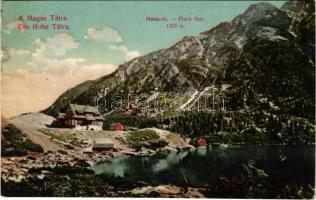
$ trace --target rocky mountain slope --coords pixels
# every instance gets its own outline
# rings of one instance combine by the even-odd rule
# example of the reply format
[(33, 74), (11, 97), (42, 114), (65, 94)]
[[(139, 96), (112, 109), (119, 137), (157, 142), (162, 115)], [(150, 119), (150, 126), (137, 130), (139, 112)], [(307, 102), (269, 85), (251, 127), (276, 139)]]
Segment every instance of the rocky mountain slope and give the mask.
[(220, 88), (228, 84), (233, 86), (227, 91), (227, 108), (233, 110), (245, 108), (254, 108), (263, 102), (272, 109), (283, 109), (292, 115), (314, 119), (315, 70), (314, 55), (315, 50), (314, 1), (292, 1), (286, 3), (279, 9), (268, 3), (260, 3), (252, 5), (242, 14), (236, 17), (230, 22), (224, 22), (209, 30), (201, 33), (197, 37), (187, 36), (169, 48), (156, 51), (134, 59), (122, 65), (113, 73), (93, 81), (83, 83), (69, 90), (63, 94), (48, 108), (43, 112), (55, 116), (59, 110), (63, 110), (69, 103), (87, 104), (95, 105), (96, 96), (105, 88), (109, 88), (108, 94), (151, 94), (157, 87), (160, 92), (174, 92), (178, 93), (191, 92), (197, 97), (204, 90), (212, 86)]

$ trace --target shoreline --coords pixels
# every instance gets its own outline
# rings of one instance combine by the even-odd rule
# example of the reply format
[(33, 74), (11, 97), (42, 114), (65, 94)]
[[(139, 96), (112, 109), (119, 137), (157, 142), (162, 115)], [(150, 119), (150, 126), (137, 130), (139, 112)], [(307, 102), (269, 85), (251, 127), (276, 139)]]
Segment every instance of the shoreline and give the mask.
[[(104, 186), (105, 193), (98, 193), (90, 194), (90, 196), (117, 197), (178, 197), (211, 198), (217, 197), (216, 189), (212, 185), (222, 184), (223, 181), (229, 185), (234, 183), (249, 184), (250, 182), (243, 183), (244, 178), (252, 180), (254, 178), (251, 174), (245, 177), (238, 173), (233, 176), (235, 177), (226, 177), (218, 176), (218, 178), (212, 179), (210, 178), (211, 185), (207, 184), (199, 187), (193, 186), (189, 183), (187, 186), (179, 184), (171, 183), (167, 184), (162, 182), (156, 184), (148, 181), (131, 177), (120, 177), (103, 174), (104, 173), (98, 174), (88, 166), (86, 161), (82, 160), (72, 165), (68, 163), (59, 163), (54, 166), (41, 166), (33, 167), (28, 170), (28, 176), (24, 177), (19, 181), (13, 180), (6, 180), (2, 179), (2, 187), (5, 187), (5, 192), (8, 192), (8, 187), (17, 186), (17, 188), (26, 187), (34, 187), (43, 192), (44, 191), (43, 184), (55, 184), (62, 180), (59, 178), (65, 178), (65, 180), (77, 183), (83, 184), (84, 187), (80, 189), (85, 194), (92, 187), (97, 188), (99, 180), (104, 181)], [(254, 175), (257, 176), (263, 173), (264, 176), (258, 180), (264, 178), (271, 184), (277, 184), (276, 187), (281, 187), (281, 183), (271, 181), (269, 177), (264, 175), (264, 171), (256, 168), (252, 168), (255, 170)], [(34, 196), (56, 196), (60, 195), (65, 196), (77, 196), (77, 194), (67, 193), (50, 194), (33, 193)], [(11, 195), (15, 196), (22, 193), (12, 191)], [(305, 190), (308, 190), (308, 186), (303, 185)], [(54, 191), (58, 191), (58, 189), (50, 188)], [(25, 192), (22, 196), (29, 196)], [(66, 187), (75, 187), (71, 184)], [(91, 185), (91, 181), (96, 182)], [(220, 192), (223, 189), (219, 188)], [(265, 180), (263, 183), (267, 184)], [(184, 191), (186, 187), (187, 192)], [(26, 188), (25, 191), (29, 191)]]

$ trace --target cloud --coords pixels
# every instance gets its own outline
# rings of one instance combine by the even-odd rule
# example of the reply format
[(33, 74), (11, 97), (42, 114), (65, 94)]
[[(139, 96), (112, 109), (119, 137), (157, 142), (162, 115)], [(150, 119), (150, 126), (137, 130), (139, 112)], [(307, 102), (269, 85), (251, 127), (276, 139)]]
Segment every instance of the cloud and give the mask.
[(88, 29), (86, 34), (84, 37), (85, 39), (97, 42), (121, 42), (122, 40), (122, 39), (119, 32), (116, 30), (112, 28), (108, 27), (104, 27), (100, 30), (95, 29), (97, 28), (90, 28)]
[(76, 41), (74, 37), (68, 33), (56, 33), (55, 35), (49, 38), (44, 41), (43, 40), (39, 38), (35, 39), (35, 44), (39, 46), (38, 47), (33, 54), (33, 56), (44, 55), (46, 56), (51, 55), (60, 56), (65, 55), (67, 51), (78, 48), (80, 43)]
[(1, 50), (1, 60), (2, 62), (6, 62), (10, 60), (10, 54), (8, 49), (4, 47), (2, 47)]
[[(90, 28), (88, 29), (86, 34), (84, 37), (85, 39), (93, 41), (106, 42), (120, 42), (123, 40), (122, 39), (118, 31), (112, 28), (108, 27), (104, 27), (100, 30), (96, 30), (95, 28)], [(132, 50), (134, 51), (129, 51), (128, 47), (125, 45), (109, 45), (109, 49), (115, 51), (120, 51), (124, 53), (125, 55), (125, 61), (128, 61), (132, 59), (141, 55), (138, 51)]]
[(64, 73), (77, 67), (79, 63), (86, 61), (82, 58), (74, 58), (70, 57), (66, 58), (60, 58), (63, 56), (70, 50), (78, 48), (80, 44), (73, 36), (68, 33), (58, 33), (50, 37), (45, 40), (39, 38), (35, 39), (34, 43), (38, 46), (32, 54), (30, 62), (27, 63), (29, 69), (33, 71), (45, 71), (49, 73), (60, 74)]
[[(24, 55), (29, 55), (30, 53), (30, 51), (29, 50), (20, 48), (20, 49), (11, 48), (9, 49), (4, 47), (2, 48), (1, 49), (1, 56), (2, 62), (10, 62), (11, 58), (15, 59), (17, 57), (26, 56)], [(17, 59), (19, 59), (18, 57)]]
[[(30, 52), (24, 49), (9, 49), (8, 52), (18, 55), (22, 55), (31, 54), (29, 62), (26, 63), (27, 67), (19, 68), (12, 72), (6, 72), (2, 74), (2, 81), (3, 79), (2, 90), (3, 94), (1, 98), (3, 103), (2, 112), (5, 117), (11, 117), (26, 112), (36, 112), (45, 109), (50, 105), (65, 91), (87, 80), (93, 80), (113, 72), (117, 67), (116, 65), (108, 64), (87, 64), (86, 59), (78, 57), (61, 57), (62, 55), (66, 55), (68, 51), (79, 47), (79, 43), (70, 35), (66, 33), (58, 33), (53, 36), (45, 40), (39, 39), (34, 40), (37, 47), (34, 52)], [(6, 69), (9, 65), (7, 62), (3, 64)]]
[(45, 109), (50, 105), (64, 92), (68, 89), (73, 87), (87, 80), (93, 80), (110, 73), (116, 69), (116, 65), (106, 64), (93, 64), (91, 65), (78, 65), (72, 70), (70, 70), (62, 74), (53, 74), (47, 71), (37, 72), (33, 72), (23, 69), (17, 70), (14, 75), (3, 75), (2, 78), (4, 84), (2, 84), (2, 106), (2, 115), (6, 117), (10, 117), (27, 112), (36, 112)]
[(141, 55), (138, 51), (132, 50), (134, 51), (129, 51), (127, 46), (123, 45), (115, 46), (116, 45), (111, 45), (110, 44), (109, 49), (117, 51), (121, 51), (125, 53), (125, 61), (127, 61), (132, 60), (132, 59), (140, 56)]
[(45, 71), (49, 73), (56, 74), (62, 74), (68, 71), (77, 69), (79, 65), (85, 61), (85, 59), (81, 58), (75, 58), (69, 57), (71, 58), (59, 59), (46, 57), (38, 55), (37, 56), (33, 56), (32, 61), (27, 64), (34, 70), (37, 71)]
[(14, 29), (16, 29), (21, 22), (22, 21), (15, 20), (10, 22), (5, 26), (4, 31), (4, 33), (9, 34), (10, 34), (10, 32)]
[(140, 56), (140, 53), (137, 51), (129, 51), (127, 52), (126, 53), (126, 61), (128, 61)]
[(121, 51), (126, 52), (128, 51), (128, 47), (124, 45), (117, 46), (113, 45), (111, 45), (110, 44), (109, 49), (113, 50), (117, 50)]
[(6, 26), (4, 28), (4, 33), (6, 34), (10, 34), (12, 30), (17, 29), (15, 30), (19, 30), (23, 33), (26, 29), (25, 30), (24, 26), (19, 27), (20, 23), (21, 25), (25, 25), (23, 21), (21, 20), (17, 20), (19, 19), (12, 21), (6, 24)]
[(30, 51), (25, 49), (20, 49), (10, 48), (9, 51), (9, 53), (12, 57), (17, 56), (21, 56), (30, 54)]

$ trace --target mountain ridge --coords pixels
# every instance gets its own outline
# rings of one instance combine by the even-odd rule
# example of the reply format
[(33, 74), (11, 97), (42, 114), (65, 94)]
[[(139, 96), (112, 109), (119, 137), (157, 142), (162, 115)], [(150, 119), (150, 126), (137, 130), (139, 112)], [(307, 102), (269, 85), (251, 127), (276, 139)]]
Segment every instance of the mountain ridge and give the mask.
[[(95, 105), (95, 98), (105, 88), (109, 88), (109, 94), (125, 94), (129, 93), (138, 94), (149, 94), (157, 88), (162, 92), (174, 92), (183, 93), (188, 92), (201, 91), (206, 87), (213, 85), (220, 86), (227, 83), (235, 83), (234, 78), (226, 74), (234, 58), (236, 62), (245, 52), (245, 46), (252, 41), (256, 47), (256, 42), (261, 41), (268, 43), (274, 46), (284, 43), (288, 43), (298, 37), (297, 34), (302, 28), (294, 29), (306, 18), (310, 16), (314, 16), (314, 10), (311, 9), (311, 1), (302, 2), (287, 2), (279, 9), (271, 4), (267, 3), (260, 3), (251, 5), (244, 13), (237, 16), (230, 22), (223, 22), (214, 27), (209, 30), (202, 32), (197, 36), (186, 36), (181, 40), (168, 48), (155, 51), (143, 56), (137, 57), (130, 61), (119, 66), (117, 70), (111, 74), (102, 77), (86, 84), (82, 84), (72, 88), (63, 94), (48, 108), (43, 112), (55, 116), (59, 110), (62, 110), (70, 103), (86, 104)], [(312, 46), (311, 49), (304, 50), (306, 54), (312, 54)], [(297, 7), (303, 8), (297, 13)], [(309, 40), (313, 40), (312, 36)], [(227, 77), (231, 77), (230, 81)]]

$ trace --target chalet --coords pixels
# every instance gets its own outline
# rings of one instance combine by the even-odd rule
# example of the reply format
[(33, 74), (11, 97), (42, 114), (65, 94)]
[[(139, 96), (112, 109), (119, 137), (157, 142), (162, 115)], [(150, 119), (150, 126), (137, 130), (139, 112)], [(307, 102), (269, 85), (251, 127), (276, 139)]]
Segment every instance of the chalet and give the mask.
[(103, 122), (103, 118), (97, 107), (90, 106), (86, 105), (82, 105), (70, 104), (65, 113), (63, 113), (59, 112), (56, 120), (55, 124), (57, 127), (66, 128), (74, 128), (86, 130), (102, 130)]

